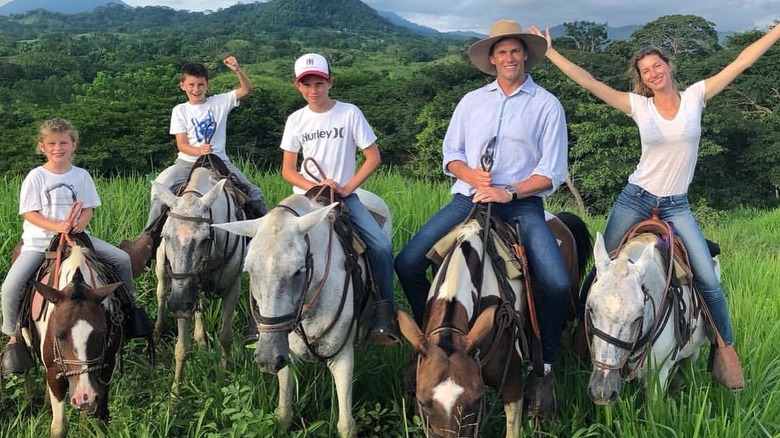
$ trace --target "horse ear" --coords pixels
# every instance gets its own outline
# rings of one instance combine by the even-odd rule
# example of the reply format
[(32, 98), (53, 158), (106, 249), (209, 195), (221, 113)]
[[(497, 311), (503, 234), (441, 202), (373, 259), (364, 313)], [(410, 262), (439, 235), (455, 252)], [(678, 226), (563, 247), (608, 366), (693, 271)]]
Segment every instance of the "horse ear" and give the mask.
[(315, 210), (300, 217), (296, 221), (298, 230), (303, 234), (307, 233), (314, 226), (326, 220), (331, 212), (339, 203), (333, 203), (322, 208)]
[(607, 251), (606, 250), (603, 235), (599, 232), (597, 232), (593, 250), (594, 250), (594, 264), (597, 271), (605, 269), (609, 264), (611, 260)]
[(224, 186), (227, 181), (226, 177), (225, 179), (222, 179), (213, 187), (201, 198), (201, 202), (206, 206), (211, 207), (213, 203), (217, 200), (223, 191), (224, 190)]
[(654, 262), (655, 248), (655, 243), (650, 243), (645, 247), (637, 261), (633, 265), (635, 269), (639, 272), (641, 277), (644, 278), (645, 273), (647, 273), (650, 264)]
[(414, 350), (425, 356), (424, 351), (424, 346), (425, 337), (424, 335), (415, 321), (408, 313), (398, 308), (397, 313), (399, 325), (402, 334), (412, 346)]
[(178, 198), (168, 187), (156, 181), (152, 181), (152, 190), (154, 194), (156, 194), (158, 199), (164, 204), (170, 208), (175, 203)]
[(254, 237), (261, 224), (265, 217), (261, 218), (235, 222), (212, 224), (212, 227), (224, 230), (237, 235), (249, 237)]
[(115, 291), (118, 287), (122, 285), (121, 281), (104, 286), (99, 287), (94, 289), (90, 288), (90, 290), (86, 295), (91, 299), (95, 299), (101, 301), (107, 297)]
[(466, 337), (466, 353), (472, 355), (487, 335), (490, 334), (494, 326), (495, 313), (497, 306), (494, 305), (484, 309), (473, 325)]
[(33, 281), (33, 287), (45, 298), (50, 302), (56, 305), (60, 302), (65, 299), (65, 294), (61, 291), (45, 284), (37, 281)]

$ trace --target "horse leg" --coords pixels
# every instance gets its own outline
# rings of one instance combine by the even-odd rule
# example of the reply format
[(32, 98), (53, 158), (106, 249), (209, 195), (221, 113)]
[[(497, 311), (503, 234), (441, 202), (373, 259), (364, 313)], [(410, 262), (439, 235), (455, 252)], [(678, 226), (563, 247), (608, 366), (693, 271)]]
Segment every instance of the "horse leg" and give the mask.
[(207, 343), (204, 328), (202, 310), (195, 310), (194, 315), (194, 331), (193, 336), (196, 343), (201, 350), (205, 350), (207, 347)]
[(240, 290), (240, 281), (236, 281), (230, 293), (225, 296), (222, 300), (221, 319), (221, 327), (219, 335), (219, 339), (222, 347), (222, 357), (221, 364), (223, 369), (227, 369), (230, 350), (233, 340), (233, 317), (237, 302)]
[(163, 241), (158, 248), (157, 253), (157, 262), (155, 265), (155, 272), (157, 280), (156, 296), (157, 298), (157, 314), (154, 331), (158, 338), (164, 329), (164, 315), (166, 303), (166, 298), (170, 289), (170, 280), (165, 274), (165, 257), (164, 253), (165, 247), (165, 242)]
[(178, 337), (175, 349), (175, 369), (174, 380), (172, 390), (173, 394), (178, 394), (178, 389), (181, 379), (183, 369), (187, 354), (191, 347), (191, 344), (189, 328), (189, 318), (177, 318), (178, 332)]
[(52, 438), (58, 438), (65, 437), (68, 432), (68, 427), (67, 418), (65, 414), (66, 403), (67, 397), (63, 397), (62, 400), (58, 400), (48, 385), (47, 386), (47, 394), (51, 403), (52, 415), (52, 421), (50, 427), (50, 433)]
[(288, 365), (280, 370), (277, 374), (279, 385), (279, 397), (278, 406), (275, 412), (277, 425), (284, 430), (289, 429), (292, 421), (292, 409), (293, 397), (292, 397), (294, 386), (293, 375)]
[(516, 438), (520, 437), (521, 420), (522, 412), (522, 398), (514, 402), (504, 404), (506, 419), (506, 438)]
[(335, 383), (339, 406), (339, 418), (337, 426), (340, 437), (357, 437), (357, 432), (354, 419), (351, 412), (352, 406), (352, 387), (353, 383), (354, 349), (352, 343), (348, 342), (337, 356), (327, 362), (330, 371), (333, 377)]

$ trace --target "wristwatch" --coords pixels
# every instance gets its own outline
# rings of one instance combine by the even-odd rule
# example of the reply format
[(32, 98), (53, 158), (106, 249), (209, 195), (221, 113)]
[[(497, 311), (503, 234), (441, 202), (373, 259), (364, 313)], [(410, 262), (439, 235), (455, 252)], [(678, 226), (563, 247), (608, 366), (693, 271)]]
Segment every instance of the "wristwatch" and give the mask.
[(513, 201), (517, 200), (517, 192), (515, 187), (513, 186), (515, 185), (508, 185), (503, 188), (511, 195), (511, 201)]

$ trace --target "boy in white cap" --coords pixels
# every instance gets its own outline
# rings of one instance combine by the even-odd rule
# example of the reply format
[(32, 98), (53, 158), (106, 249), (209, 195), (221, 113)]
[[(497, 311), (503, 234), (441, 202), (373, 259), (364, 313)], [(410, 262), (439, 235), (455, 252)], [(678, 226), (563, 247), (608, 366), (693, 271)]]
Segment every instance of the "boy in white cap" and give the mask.
[[(308, 105), (291, 114), (287, 119), (280, 147), (283, 151), (282, 177), (292, 185), (295, 193), (304, 193), (316, 185), (327, 185), (339, 195), (347, 210), (352, 223), (368, 247), (368, 252), (380, 297), (375, 306), (371, 337), (375, 344), (390, 344), (398, 342), (399, 337), (393, 289), (393, 251), (392, 244), (379, 225), (354, 192), (382, 162), (376, 142), (377, 136), (357, 106), (332, 99), (329, 95), (333, 82), (328, 62), (322, 55), (310, 53), (300, 57), (295, 64), (295, 84)], [(299, 171), (297, 167), (299, 151), (306, 158), (313, 158), (320, 169), (310, 169), (306, 172)], [(359, 147), (365, 158), (363, 163), (356, 171), (356, 151)]]

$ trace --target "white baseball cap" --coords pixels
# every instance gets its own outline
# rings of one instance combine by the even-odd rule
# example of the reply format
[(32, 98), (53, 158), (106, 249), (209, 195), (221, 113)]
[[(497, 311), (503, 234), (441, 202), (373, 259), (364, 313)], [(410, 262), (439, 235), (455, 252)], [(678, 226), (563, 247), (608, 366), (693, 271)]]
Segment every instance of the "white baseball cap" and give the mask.
[(309, 53), (299, 57), (295, 63), (295, 83), (307, 75), (316, 75), (330, 80), (330, 71), (328, 62), (323, 56), (315, 53)]

